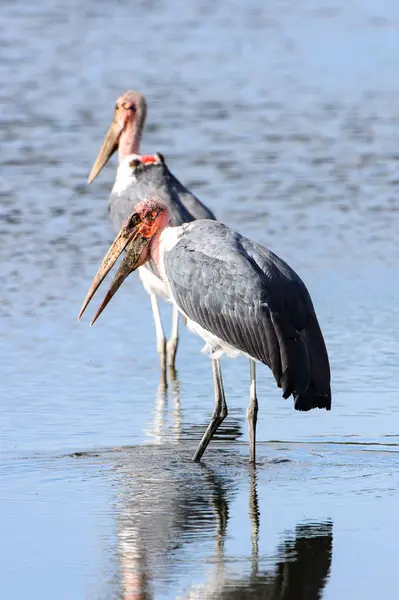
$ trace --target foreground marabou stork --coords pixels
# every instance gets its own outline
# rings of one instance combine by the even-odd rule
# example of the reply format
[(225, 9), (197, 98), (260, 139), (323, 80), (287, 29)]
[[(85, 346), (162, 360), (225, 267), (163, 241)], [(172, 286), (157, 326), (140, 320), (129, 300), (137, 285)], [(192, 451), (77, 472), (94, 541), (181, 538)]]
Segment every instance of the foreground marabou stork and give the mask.
[[(145, 197), (155, 193), (166, 203), (171, 212), (173, 225), (179, 225), (197, 219), (215, 219), (214, 215), (206, 206), (178, 181), (165, 165), (149, 172), (145, 170), (138, 170), (134, 173), (124, 166), (133, 160), (142, 160), (143, 163), (154, 162), (154, 156), (139, 156), (141, 138), (147, 112), (147, 105), (144, 97), (138, 91), (127, 91), (116, 102), (114, 117), (103, 144), (93, 166), (88, 179), (89, 184), (95, 179), (114, 152), (118, 149), (119, 165), (114, 186), (109, 199), (109, 206), (112, 220), (115, 230), (119, 231), (125, 218), (130, 215), (138, 202)], [(159, 310), (158, 297), (166, 299), (165, 287), (159, 279), (155, 265), (152, 263), (140, 269), (139, 274), (145, 289), (150, 296), (156, 332), (157, 346), (162, 366), (164, 370), (167, 356), (169, 366), (175, 369), (175, 360), (178, 342), (178, 310), (173, 306), (171, 335), (167, 345)], [(155, 162), (163, 162), (161, 155), (155, 155)]]
[(199, 461), (212, 437), (227, 414), (220, 363), (222, 354), (232, 357), (244, 354), (250, 359), (251, 391), (248, 413), (251, 462), (255, 462), (256, 425), (258, 408), (255, 375), (255, 361), (263, 362), (271, 369), (284, 398), (293, 396), (295, 410), (306, 411), (315, 408), (331, 409), (330, 370), (328, 356), (311, 298), (302, 280), (285, 262), (260, 244), (254, 243), (217, 221), (197, 220), (178, 227), (171, 227), (171, 213), (157, 197), (140, 202), (133, 213), (125, 222), (98, 270), (79, 314), (80, 318), (97, 289), (125, 248), (127, 252), (92, 323), (95, 321), (128, 275), (150, 259), (156, 264), (174, 305), (185, 316), (189, 327), (206, 341), (205, 349), (212, 358), (215, 393), (215, 406), (211, 421), (192, 460)]

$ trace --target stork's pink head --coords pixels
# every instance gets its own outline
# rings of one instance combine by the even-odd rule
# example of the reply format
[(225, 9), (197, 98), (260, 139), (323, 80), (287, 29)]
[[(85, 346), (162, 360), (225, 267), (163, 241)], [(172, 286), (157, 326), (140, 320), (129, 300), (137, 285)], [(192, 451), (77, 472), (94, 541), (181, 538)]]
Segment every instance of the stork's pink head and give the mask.
[(167, 208), (159, 199), (155, 198), (156, 199), (147, 199), (143, 200), (136, 205), (134, 214), (126, 222), (126, 227), (129, 227), (130, 220), (137, 214), (140, 220), (140, 223), (137, 228), (141, 236), (149, 240), (150, 240), (160, 231), (167, 227), (170, 220), (169, 212)]
[(88, 179), (89, 184), (94, 180), (116, 150), (119, 149), (119, 164), (128, 155), (134, 153), (138, 154), (140, 146), (141, 136), (145, 121), (147, 112), (147, 105), (144, 97), (137, 91), (129, 90), (117, 99), (115, 106), (114, 117), (111, 125), (107, 133), (102, 146), (93, 166)]
[(168, 209), (158, 198), (144, 200), (137, 204), (133, 214), (127, 218), (106, 255), (92, 283), (88, 293), (84, 301), (78, 318), (80, 319), (82, 315), (94, 294), (123, 251), (127, 247), (126, 255), (123, 260), (98, 311), (93, 319), (92, 324), (94, 323), (128, 275), (146, 262), (151, 258), (151, 245), (155, 237), (169, 224), (170, 216)]

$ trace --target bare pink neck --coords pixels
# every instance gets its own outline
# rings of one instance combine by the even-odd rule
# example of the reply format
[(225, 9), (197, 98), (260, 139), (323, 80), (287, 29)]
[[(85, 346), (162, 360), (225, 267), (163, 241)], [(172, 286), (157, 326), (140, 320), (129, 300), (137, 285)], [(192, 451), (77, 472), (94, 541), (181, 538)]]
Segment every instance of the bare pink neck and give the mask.
[(160, 254), (161, 236), (163, 229), (159, 229), (153, 238), (151, 242), (150, 249), (150, 256), (151, 258), (155, 263), (158, 268), (159, 272), (160, 270)]
[(138, 129), (136, 125), (130, 122), (121, 134), (119, 140), (118, 150), (119, 164), (121, 164), (125, 157), (131, 154), (139, 154), (140, 148), (140, 135)]

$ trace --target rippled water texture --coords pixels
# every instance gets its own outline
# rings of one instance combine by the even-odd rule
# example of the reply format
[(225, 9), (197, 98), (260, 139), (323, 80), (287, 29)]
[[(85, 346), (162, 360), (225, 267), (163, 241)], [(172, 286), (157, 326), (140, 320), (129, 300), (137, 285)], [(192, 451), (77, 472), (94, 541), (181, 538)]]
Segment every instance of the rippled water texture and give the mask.
[[(392, 1), (269, 1), (115, 1), (3, 0), (0, 9), (0, 134), (1, 368), (0, 389), (0, 596), (9, 599), (152, 598), (374, 599), (395, 596), (398, 548), (399, 423), (398, 370), (399, 282), (399, 147), (399, 3)], [(259, 368), (259, 465), (255, 473), (249, 469), (245, 412), (248, 396), (248, 368), (245, 360), (223, 362), (229, 417), (199, 466), (189, 460), (211, 414), (213, 401), (210, 361), (199, 353), (201, 341), (182, 328), (177, 380), (162, 389), (149, 301), (136, 277), (132, 276), (93, 329), (88, 328), (89, 315), (78, 325), (77, 314), (90, 281), (113, 235), (107, 212), (107, 198), (116, 173), (114, 160), (89, 189), (86, 179), (111, 118), (115, 98), (127, 88), (137, 88), (147, 96), (150, 111), (142, 151), (163, 151), (173, 171), (214, 210), (218, 218), (277, 252), (299, 272), (311, 291), (328, 346), (333, 374), (333, 410), (299, 414), (281, 397), (267, 368)], [(164, 306), (166, 325), (171, 311)]]

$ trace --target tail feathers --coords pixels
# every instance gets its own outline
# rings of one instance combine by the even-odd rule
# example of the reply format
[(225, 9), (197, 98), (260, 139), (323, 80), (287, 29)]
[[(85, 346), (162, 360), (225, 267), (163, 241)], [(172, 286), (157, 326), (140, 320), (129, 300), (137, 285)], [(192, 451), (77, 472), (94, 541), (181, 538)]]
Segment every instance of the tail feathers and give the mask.
[(280, 352), (280, 377), (277, 385), (283, 389), (283, 397), (287, 398), (295, 392), (300, 393), (304, 393), (308, 389), (310, 368), (309, 355), (307, 347), (305, 342), (298, 332), (292, 328), (287, 328), (287, 325), (282, 324), (280, 320), (276, 314), (272, 314), (272, 321), (277, 338)]
[(294, 393), (294, 406), (296, 410), (303, 411), (307, 411), (316, 408), (320, 408), (330, 410), (332, 400), (330, 382), (330, 369), (328, 356), (324, 340), (315, 313), (309, 321), (307, 329), (301, 332), (301, 336), (308, 349), (310, 362), (309, 385), (306, 391), (303, 393), (296, 389)]
[(324, 394), (316, 393), (314, 389), (312, 383), (308, 388), (305, 393), (301, 394), (294, 393), (294, 406), (295, 410), (302, 411), (308, 411), (312, 409), (317, 408), (329, 410), (331, 409), (331, 391), (325, 392)]
[(298, 338), (286, 340), (281, 356), (282, 362), (282, 376), (280, 380), (284, 398), (288, 398), (291, 394), (298, 393), (305, 393), (309, 386), (309, 373), (310, 369), (308, 352), (306, 346), (300, 336), (296, 337)]
[[(308, 319), (308, 327), (300, 332), (287, 330), (286, 326), (282, 325), (276, 314), (271, 315), (272, 320), (280, 351), (280, 377), (276, 379), (278, 384), (282, 389), (284, 398), (294, 395), (294, 408), (299, 411), (306, 411), (317, 408), (331, 409), (330, 369), (327, 352), (322, 334), (315, 313)], [(274, 373), (279, 369), (272, 369)]]

